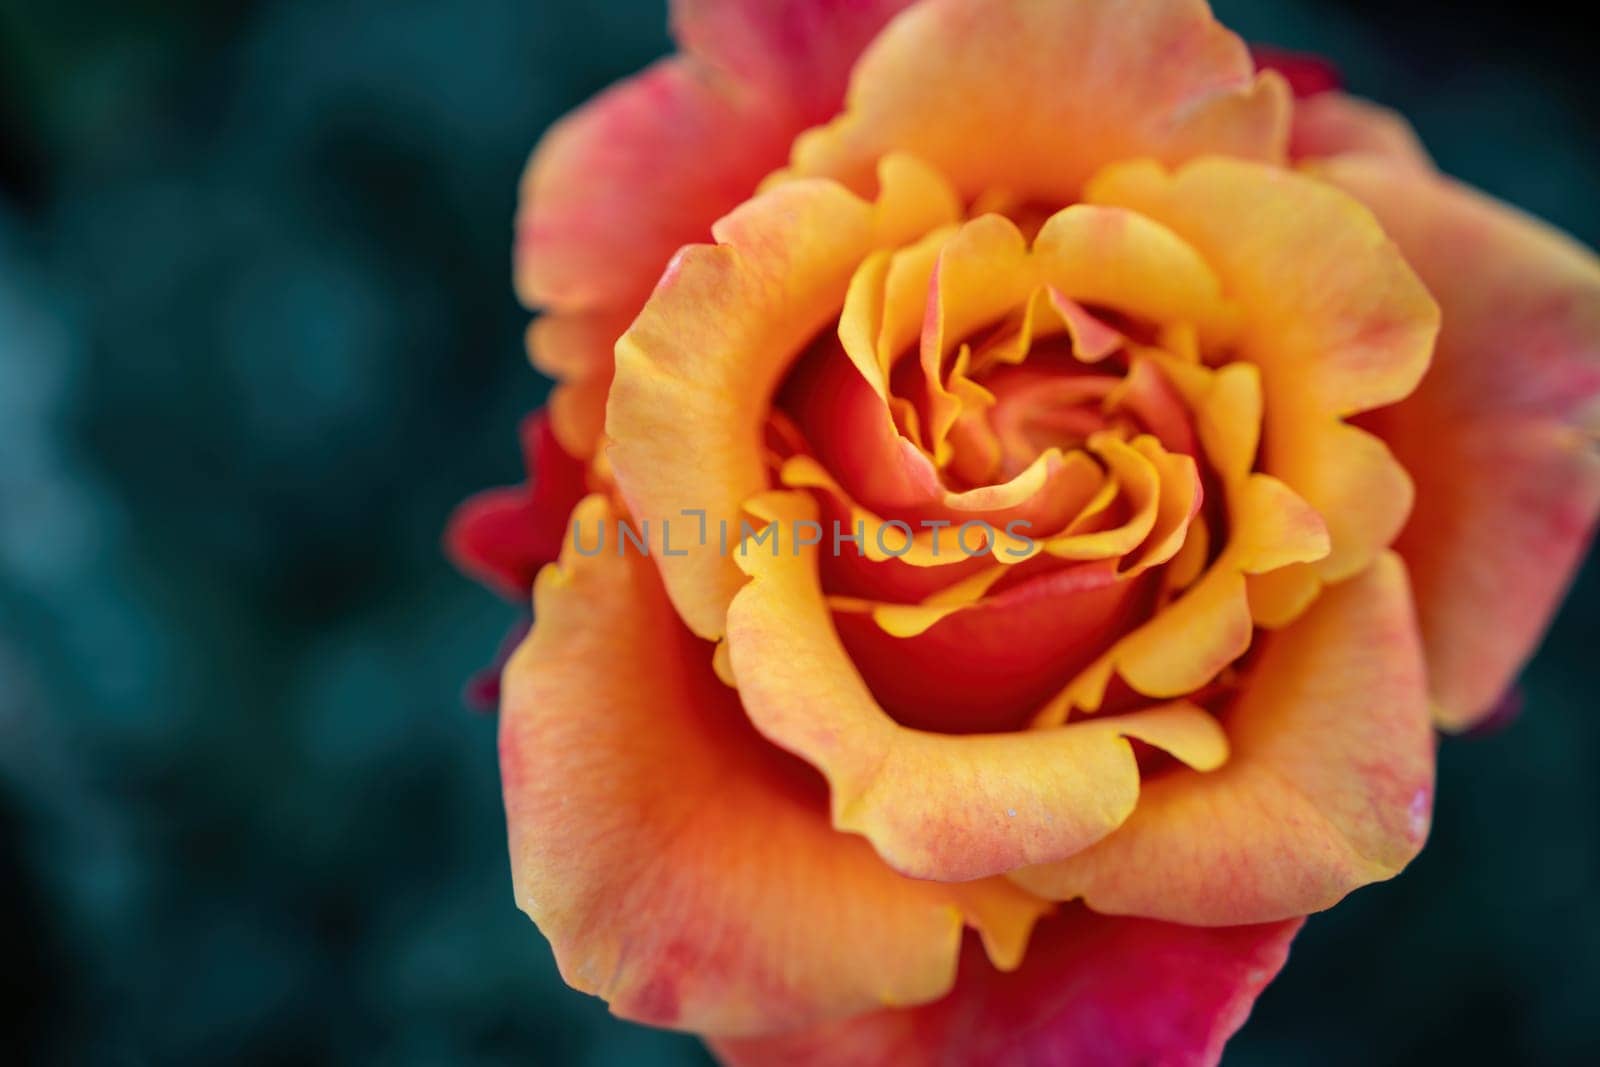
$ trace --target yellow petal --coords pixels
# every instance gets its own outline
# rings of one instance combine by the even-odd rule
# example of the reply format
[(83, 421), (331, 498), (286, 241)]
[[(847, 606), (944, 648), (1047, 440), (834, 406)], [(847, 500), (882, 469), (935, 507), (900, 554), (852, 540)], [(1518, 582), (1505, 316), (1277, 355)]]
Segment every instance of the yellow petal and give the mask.
[(1227, 766), (1208, 776), (1177, 771), (1147, 784), (1137, 810), (1118, 831), (1069, 860), (1016, 875), (1018, 883), (1057, 900), (1082, 896), (1094, 910), (1202, 925), (1230, 925), (1277, 920), (1329, 907), (1354, 888), (1395, 875), (1419, 851), (1428, 830), (1433, 786), (1434, 738), (1429, 724), (1424, 672), (1403, 566), (1387, 553), (1359, 577), (1328, 589), (1303, 618), (1271, 638), (1227, 717), (1232, 751)]
[(703, 545), (697, 531), (726, 523), (737, 529), (740, 502), (767, 484), (761, 437), (769, 395), (802, 347), (836, 317), (855, 269), (873, 250), (903, 243), (950, 220), (954, 202), (935, 177), (909, 160), (891, 159), (881, 167), (882, 195), (873, 205), (828, 181), (782, 183), (744, 205), (713, 227), (718, 245), (683, 248), (616, 349), (616, 373), (608, 406), (609, 457), (619, 487), (636, 521), (649, 524), (658, 539), (668, 525), (683, 535), (673, 556), (658, 546), (658, 561), (672, 602), (694, 632), (709, 639), (721, 635), (727, 603), (744, 579), (712, 534)]
[[(796, 553), (752, 553), (739, 558), (753, 581), (739, 592), (729, 613), (731, 663), (752, 722), (768, 739), (812, 763), (828, 779), (835, 826), (863, 834), (892, 867), (913, 877), (963, 881), (1007, 871), (1045, 856), (1068, 856), (1114, 829), (1132, 811), (1139, 791), (1139, 770), (1127, 737), (1159, 746), (1198, 769), (1212, 769), (1226, 760), (1226, 739), (1214, 719), (1196, 707), (1175, 705), (1037, 732), (960, 736), (924, 733), (897, 725), (875, 702), (839, 642), (817, 581), (815, 548)], [(772, 492), (749, 504), (758, 516), (787, 524), (815, 516), (814, 504), (801, 494)]]
[(1111, 166), (1090, 184), (1089, 200), (1135, 209), (1170, 227), (1202, 253), (1242, 312), (1239, 357), (1260, 367), (1265, 403), (1265, 451), (1261, 468), (1285, 481), (1327, 519), (1333, 549), (1317, 566), (1320, 577), (1331, 582), (1360, 571), (1400, 532), (1411, 502), (1403, 472), (1377, 440), (1339, 420), (1401, 399), (1414, 389), (1428, 366), (1439, 322), (1438, 306), (1370, 212), (1354, 199), (1305, 176), (1233, 159), (1207, 158), (1170, 173), (1149, 162)]

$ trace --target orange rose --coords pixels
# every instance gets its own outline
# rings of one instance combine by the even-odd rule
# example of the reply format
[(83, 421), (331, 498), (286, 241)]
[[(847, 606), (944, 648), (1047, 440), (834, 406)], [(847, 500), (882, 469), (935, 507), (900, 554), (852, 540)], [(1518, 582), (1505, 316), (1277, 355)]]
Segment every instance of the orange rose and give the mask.
[(564, 977), (630, 1019), (700, 1032), (731, 1062), (1212, 1062), (1284, 959), (1300, 918), (1406, 866), (1429, 829), (1435, 726), (1461, 730), (1487, 713), (1534, 645), (1587, 541), (1600, 501), (1589, 406), (1600, 389), (1600, 265), (1557, 234), (1439, 176), (1401, 119), (1336, 92), (1298, 100), (1195, 0), (677, 0), (674, 24), (685, 51), (606, 93), (550, 131), (528, 170), (517, 245), (518, 292), (543, 314), (529, 334), (534, 363), (558, 379), (547, 421), (529, 423), (531, 485), (469, 500), (450, 531), (456, 558), (513, 593), (533, 582), (535, 625), (504, 670), (502, 764), (517, 900), (551, 941)]

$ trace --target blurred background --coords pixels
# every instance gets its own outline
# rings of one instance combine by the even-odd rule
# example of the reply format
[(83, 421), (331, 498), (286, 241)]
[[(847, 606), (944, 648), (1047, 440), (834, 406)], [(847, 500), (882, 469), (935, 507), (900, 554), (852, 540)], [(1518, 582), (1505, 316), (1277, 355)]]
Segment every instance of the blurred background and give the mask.
[[(0, 0), (0, 925), (0, 1028), (10, 1062), (136, 1064), (324, 1062), (625, 1064), (706, 1062), (694, 1040), (623, 1024), (559, 982), (544, 941), (511, 902), (491, 718), (463, 708), (461, 684), (488, 659), (517, 612), (446, 567), (437, 540), (450, 506), (472, 489), (521, 479), (514, 425), (545, 391), (520, 354), (525, 317), (508, 288), (515, 185), (526, 153), (551, 119), (668, 49), (663, 0), (255, 0)], [(1599, 1063), (1600, 717), (1595, 716), (1600, 580), (1590, 566), (1525, 679), (1528, 711), (1503, 733), (1444, 745), (1434, 839), (1407, 874), (1314, 919), (1228, 1057), (1235, 1064)], [(1444, 168), (1600, 246), (1599, 84), (1588, 36), (1552, 1), (1489, 5), (1220, 0), (1218, 13), (1245, 37), (1330, 55), (1356, 90), (1407, 111)]]

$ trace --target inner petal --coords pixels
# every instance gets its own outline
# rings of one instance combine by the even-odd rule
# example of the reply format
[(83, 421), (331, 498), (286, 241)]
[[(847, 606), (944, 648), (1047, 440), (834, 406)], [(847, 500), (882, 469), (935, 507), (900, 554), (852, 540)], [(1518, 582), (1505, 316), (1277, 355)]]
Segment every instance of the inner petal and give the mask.
[[(737, 595), (729, 613), (729, 657), (747, 712), (764, 736), (816, 766), (828, 780), (834, 827), (865, 835), (892, 867), (913, 877), (960, 882), (1075, 853), (1122, 824), (1137, 802), (1140, 772), (1128, 737), (1154, 744), (1197, 769), (1210, 770), (1226, 761), (1226, 739), (1216, 721), (1200, 708), (1179, 704), (1062, 727), (1053, 731), (954, 737), (907, 729), (888, 716), (872, 697), (837, 636), (818, 586), (814, 545), (796, 553), (742, 555), (739, 562), (752, 579)], [(751, 502), (751, 513), (783, 523), (815, 516), (814, 504), (801, 493), (771, 493)]]

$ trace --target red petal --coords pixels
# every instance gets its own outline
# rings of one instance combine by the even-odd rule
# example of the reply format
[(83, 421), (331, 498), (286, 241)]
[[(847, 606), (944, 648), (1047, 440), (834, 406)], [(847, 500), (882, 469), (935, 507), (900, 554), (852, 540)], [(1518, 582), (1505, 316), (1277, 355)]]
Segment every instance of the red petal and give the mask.
[(840, 637), (877, 698), (902, 724), (940, 732), (986, 732), (1019, 728), (1033, 712), (1127, 628), (1140, 612), (1148, 609), (1150, 587), (1117, 577), (1111, 567), (1084, 563), (1034, 577), (945, 618), (914, 637), (892, 637), (867, 615), (837, 614), (835, 620)]
[(445, 535), (446, 554), (460, 570), (510, 599), (523, 600), (529, 596), (535, 574), (544, 564), (557, 559), (566, 534), (568, 515), (587, 490), (584, 466), (557, 444), (543, 410), (525, 418), (519, 429), (529, 480), (520, 486), (484, 490), (460, 504), (450, 518)]
[(1318, 55), (1262, 45), (1252, 45), (1251, 52), (1258, 70), (1274, 70), (1285, 76), (1297, 100), (1342, 88), (1343, 82), (1337, 67), (1330, 61)]
[(1007, 975), (993, 970), (969, 943), (955, 989), (944, 999), (917, 1009), (880, 1011), (840, 1023), (772, 1038), (716, 1042), (713, 1049), (727, 1063), (740, 1066), (827, 1064), (842, 1067), (912, 1063), (1118, 1065), (1141, 1064), (1180, 1065), (1216, 1064), (1226, 1041), (1243, 1024), (1258, 994), (1284, 965), (1290, 943), (1303, 920), (1239, 927), (1203, 928), (1095, 914), (1077, 904), (1039, 925), (1021, 968)]

